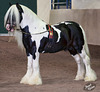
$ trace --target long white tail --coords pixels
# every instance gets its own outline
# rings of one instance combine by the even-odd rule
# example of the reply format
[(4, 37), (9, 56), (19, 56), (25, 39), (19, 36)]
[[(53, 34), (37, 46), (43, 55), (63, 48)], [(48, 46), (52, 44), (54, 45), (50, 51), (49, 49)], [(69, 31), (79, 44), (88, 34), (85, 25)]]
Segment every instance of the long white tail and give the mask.
[(84, 48), (86, 52), (86, 54), (90, 57), (89, 49), (88, 46), (86, 37), (84, 29), (83, 29), (81, 25), (80, 27), (82, 30), (84, 38)]

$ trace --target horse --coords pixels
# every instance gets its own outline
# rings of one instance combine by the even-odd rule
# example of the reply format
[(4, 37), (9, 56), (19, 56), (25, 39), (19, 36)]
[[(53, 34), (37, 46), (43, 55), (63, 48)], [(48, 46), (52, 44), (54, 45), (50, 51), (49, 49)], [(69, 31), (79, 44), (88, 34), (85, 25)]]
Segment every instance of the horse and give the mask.
[(25, 49), (28, 61), (27, 64), (27, 70), (25, 76), (21, 79), (20, 83), (32, 85), (41, 85), (42, 83), (42, 79), (40, 74), (39, 61), (39, 57), (40, 53), (55, 53), (59, 51), (69, 51), (71, 55), (75, 60), (77, 64), (78, 70), (77, 68), (77, 73), (75, 79), (76, 80), (93, 81), (97, 80), (97, 77), (95, 71), (91, 68), (90, 61), (90, 56), (89, 49), (87, 44), (86, 37), (85, 33), (81, 25), (73, 21), (66, 21), (62, 22), (52, 25), (48, 24), (42, 20), (31, 10), (27, 7), (23, 5), (17, 3), (12, 5), (11, 5), (7, 12), (6, 13), (4, 19), (4, 26), (8, 31), (13, 32), (14, 32), (14, 35), (17, 40), (18, 44), (19, 47), (23, 49), (23, 48)]

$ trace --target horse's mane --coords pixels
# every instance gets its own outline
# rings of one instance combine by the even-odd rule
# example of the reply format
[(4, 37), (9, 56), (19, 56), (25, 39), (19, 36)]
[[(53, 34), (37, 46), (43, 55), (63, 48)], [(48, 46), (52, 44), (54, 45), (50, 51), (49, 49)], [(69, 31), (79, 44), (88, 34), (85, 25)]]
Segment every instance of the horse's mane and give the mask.
[[(5, 13), (4, 22), (4, 26), (5, 26), (8, 20), (9, 17), (9, 21), (12, 26), (13, 17), (13, 15), (16, 21), (16, 26), (18, 29), (20, 22), (20, 15), (18, 10), (16, 6), (17, 5), (12, 5), (8, 10), (6, 14)], [(31, 10), (25, 6), (24, 5), (20, 5), (22, 8), (24, 12), (24, 13), (27, 17), (33, 19), (31, 18), (35, 19), (33, 18), (37, 19), (36, 18), (38, 19), (37, 15)]]
[(20, 18), (18, 8), (17, 10), (16, 5), (12, 5), (8, 10), (6, 14), (5, 13), (4, 24), (5, 27), (8, 21), (8, 17), (9, 18), (9, 22), (12, 26), (13, 16), (14, 14), (16, 22), (16, 27), (19, 27), (19, 22)]

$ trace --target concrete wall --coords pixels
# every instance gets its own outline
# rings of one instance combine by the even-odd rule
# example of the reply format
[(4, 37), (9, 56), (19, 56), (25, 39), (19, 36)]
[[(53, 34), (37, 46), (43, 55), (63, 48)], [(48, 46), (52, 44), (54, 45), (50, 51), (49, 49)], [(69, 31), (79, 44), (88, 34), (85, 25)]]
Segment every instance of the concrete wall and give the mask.
[[(37, 15), (43, 20), (48, 23), (49, 23), (49, 18), (51, 7), (51, 0), (37, 0)], [(75, 9), (100, 9), (100, 0), (72, 0), (72, 8)]]
[(82, 9), (78, 9), (70, 10), (62, 9), (60, 10), (52, 10), (50, 13), (50, 24), (54, 24), (62, 21), (68, 21), (68, 20), (77, 22), (77, 23), (81, 24), (81, 25), (85, 31), (86, 32), (87, 40), (89, 44), (100, 45), (100, 10), (98, 9), (94, 9), (88, 10), (90, 9), (86, 9), (80, 10)]
[(100, 9), (100, 0), (72, 0), (72, 9)]
[(49, 23), (49, 18), (51, 6), (51, 0), (37, 0), (37, 15), (43, 20), (48, 23)]

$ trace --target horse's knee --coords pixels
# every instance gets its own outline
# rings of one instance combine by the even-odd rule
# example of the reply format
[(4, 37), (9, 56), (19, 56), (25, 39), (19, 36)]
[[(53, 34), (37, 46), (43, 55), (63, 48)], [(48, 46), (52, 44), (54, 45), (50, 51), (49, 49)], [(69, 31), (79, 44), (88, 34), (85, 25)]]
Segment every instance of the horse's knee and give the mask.
[(80, 56), (77, 54), (73, 56), (77, 64), (80, 64), (81, 62)]

